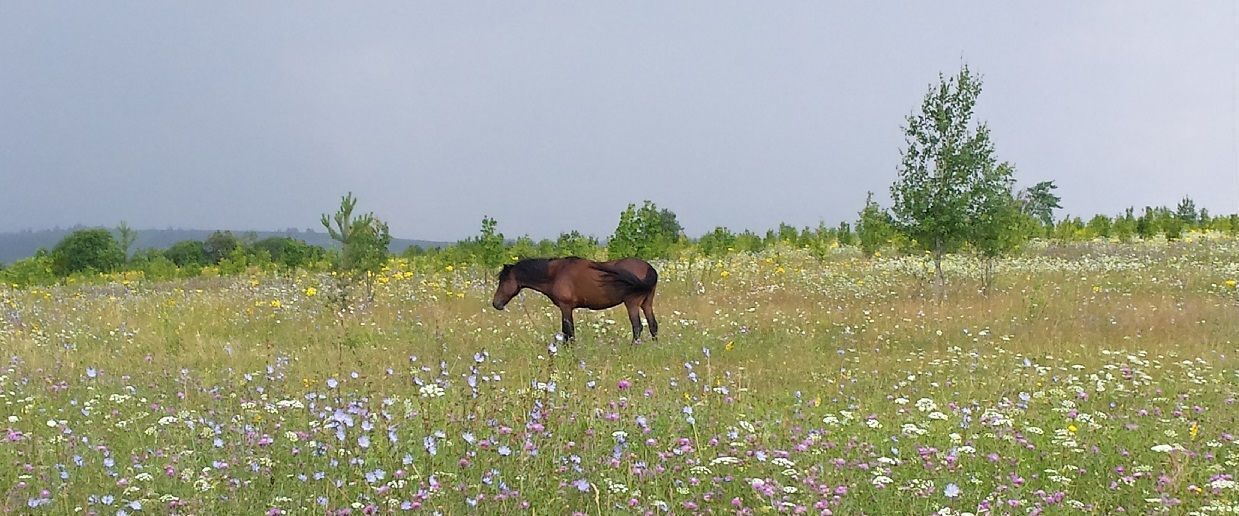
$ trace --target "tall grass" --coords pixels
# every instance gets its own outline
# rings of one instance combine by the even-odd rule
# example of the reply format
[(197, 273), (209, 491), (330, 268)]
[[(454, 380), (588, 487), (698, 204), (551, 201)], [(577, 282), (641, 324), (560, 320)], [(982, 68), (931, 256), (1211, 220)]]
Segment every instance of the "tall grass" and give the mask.
[(302, 273), (162, 283), (142, 282), (0, 291), (0, 344), (8, 361), (0, 376), (6, 434), (0, 442), (0, 507), (19, 513), (383, 513), (417, 509), (454, 513), (805, 512), (863, 513), (1187, 512), (1236, 508), (1236, 372), (1238, 241), (1216, 241), (1043, 251), (999, 263), (996, 286), (981, 293), (979, 263), (950, 259), (945, 303), (935, 299), (922, 258), (861, 259), (841, 251), (821, 262), (804, 251), (783, 248), (719, 259), (659, 263), (660, 341), (633, 346), (622, 310), (578, 313), (578, 341), (570, 346), (554, 339), (559, 316), (546, 300), (527, 291), (504, 312), (489, 310), (493, 273), (465, 266), (414, 273), (419, 265), (394, 260), (378, 280), (377, 298), (342, 314), (334, 311), (328, 278)]

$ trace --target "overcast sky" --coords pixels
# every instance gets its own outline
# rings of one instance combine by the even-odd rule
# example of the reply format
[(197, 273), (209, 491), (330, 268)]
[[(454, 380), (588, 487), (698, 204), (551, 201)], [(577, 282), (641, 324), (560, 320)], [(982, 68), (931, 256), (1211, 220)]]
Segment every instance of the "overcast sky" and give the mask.
[(649, 199), (676, 212), (691, 236), (718, 226), (764, 230), (783, 221), (800, 226), (855, 218), (869, 189), (886, 204), (903, 140), (901, 125), (940, 72), (955, 73), (965, 61), (986, 80), (977, 113), (990, 124), (999, 159), (1013, 161), (1022, 184), (1054, 179), (1070, 214), (1116, 213), (1128, 205), (1173, 204), (1186, 194), (1215, 212), (1239, 212), (1239, 14), (1234, 0), (1203, 2), (981, 2), (698, 2), (56, 2), (0, 1), (0, 231), (128, 222), (138, 228), (308, 229), (350, 189), (400, 237), (453, 240), (475, 234), (484, 213), (496, 217), (507, 236), (551, 237), (570, 229), (608, 236), (625, 204)]

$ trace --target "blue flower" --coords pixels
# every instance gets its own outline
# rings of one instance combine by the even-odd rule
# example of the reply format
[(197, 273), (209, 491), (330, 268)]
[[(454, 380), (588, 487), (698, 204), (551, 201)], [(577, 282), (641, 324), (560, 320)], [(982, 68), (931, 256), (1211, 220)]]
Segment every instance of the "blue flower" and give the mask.
[(948, 498), (954, 498), (958, 497), (961, 493), (960, 489), (955, 483), (950, 483), (945, 486), (944, 491), (944, 495)]

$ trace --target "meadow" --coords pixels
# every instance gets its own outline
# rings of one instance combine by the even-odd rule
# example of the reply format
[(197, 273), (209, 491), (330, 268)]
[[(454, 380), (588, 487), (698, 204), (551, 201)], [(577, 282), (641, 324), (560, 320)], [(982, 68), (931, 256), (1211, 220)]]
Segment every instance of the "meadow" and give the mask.
[(408, 510), (452, 514), (775, 513), (852, 514), (1231, 513), (1238, 512), (1239, 396), (1239, 240), (1197, 234), (1179, 242), (1034, 244), (1019, 256), (998, 261), (993, 286), (982, 289), (983, 264), (961, 255), (944, 262), (948, 283), (940, 301), (924, 256), (863, 258), (854, 248), (836, 248), (823, 257), (787, 246), (718, 258), (658, 260), (660, 339), (632, 345), (622, 309), (577, 312), (577, 342), (556, 341), (558, 314), (545, 298), (527, 290), (503, 312), (490, 309), (495, 270), (416, 259), (393, 259), (376, 279), (375, 297), (341, 312), (331, 300), (335, 284), (327, 273), (264, 273), (158, 282), (121, 274), (104, 283), (0, 290), (0, 403), (0, 509), (21, 514), (383, 514)]

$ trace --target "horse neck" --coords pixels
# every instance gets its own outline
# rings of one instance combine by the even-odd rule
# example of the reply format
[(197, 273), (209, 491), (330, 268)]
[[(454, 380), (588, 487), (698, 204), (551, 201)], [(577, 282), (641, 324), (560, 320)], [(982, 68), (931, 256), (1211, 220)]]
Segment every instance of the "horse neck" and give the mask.
[(552, 294), (550, 292), (551, 286), (554, 282), (555, 275), (557, 271), (556, 268), (556, 264), (553, 260), (550, 264), (550, 273), (548, 278), (545, 282), (537, 283), (521, 283), (521, 289), (526, 288), (534, 290), (548, 296), (548, 297)]

